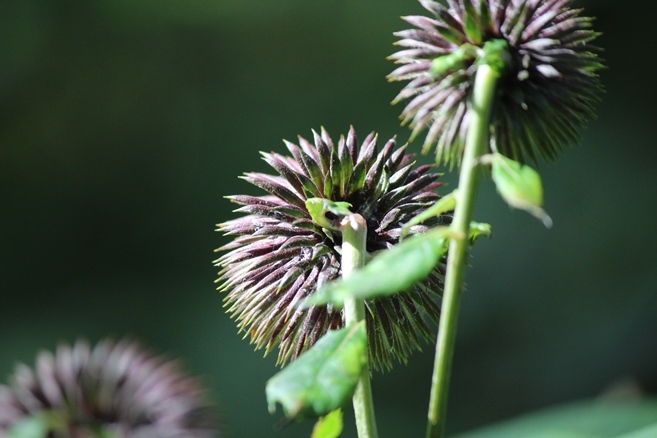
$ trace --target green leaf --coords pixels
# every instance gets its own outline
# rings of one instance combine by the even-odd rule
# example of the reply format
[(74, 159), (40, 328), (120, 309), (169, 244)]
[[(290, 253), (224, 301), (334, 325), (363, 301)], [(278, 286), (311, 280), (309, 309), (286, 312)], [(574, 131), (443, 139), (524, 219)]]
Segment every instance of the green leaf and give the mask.
[(617, 438), (652, 438), (657, 437), (657, 423), (653, 424), (653, 425), (643, 428), (639, 430), (618, 436)]
[(404, 238), (407, 234), (411, 227), (419, 224), (435, 216), (438, 216), (444, 213), (454, 210), (456, 203), (457, 189), (444, 196), (430, 207), (410, 220), (410, 221), (403, 225), (401, 232), (401, 237)]
[(319, 419), (315, 425), (312, 432), (311, 438), (336, 438), (340, 436), (343, 428), (342, 411), (340, 408)]
[(645, 438), (657, 436), (657, 400), (609, 401), (593, 400), (566, 404), (533, 413), (457, 436), (457, 438), (550, 438), (554, 437), (565, 438), (600, 438), (605, 437), (628, 438)]
[(306, 208), (311, 216), (313, 222), (324, 228), (337, 231), (340, 229), (339, 223), (344, 216), (352, 214), (349, 208), (351, 204), (344, 202), (335, 202), (322, 198), (310, 198), (305, 201)]
[(350, 400), (356, 388), (360, 376), (367, 362), (367, 342), (365, 324), (361, 322), (340, 330), (330, 331), (324, 336), (310, 349), (268, 381), (266, 387), (266, 395), (270, 412), (275, 412), (277, 402), (282, 405), (286, 417), (298, 419), (323, 416), (341, 407)]
[(55, 431), (62, 432), (66, 431), (66, 423), (65, 414), (61, 412), (49, 411), (45, 411), (38, 414), (26, 417), (15, 424), (8, 432), (7, 438), (44, 438), (48, 437), (51, 431)]
[(524, 210), (542, 220), (545, 226), (550, 228), (552, 224), (551, 219), (542, 208), (543, 198), (543, 194), (542, 183), (539, 174), (532, 168), (510, 159), (498, 153), (494, 153), (491, 158), (492, 169), (491, 176), (496, 185), (498, 192), (507, 203), (512, 207)]
[(448, 239), (457, 237), (454, 231), (447, 227), (436, 227), (428, 232), (408, 238), (391, 249), (379, 253), (363, 268), (354, 272), (347, 278), (341, 278), (323, 286), (314, 294), (310, 296), (304, 301), (303, 306), (321, 305), (329, 303), (339, 307), (343, 306), (345, 300), (351, 298), (361, 300), (393, 295), (406, 290), (429, 275), (446, 252)]

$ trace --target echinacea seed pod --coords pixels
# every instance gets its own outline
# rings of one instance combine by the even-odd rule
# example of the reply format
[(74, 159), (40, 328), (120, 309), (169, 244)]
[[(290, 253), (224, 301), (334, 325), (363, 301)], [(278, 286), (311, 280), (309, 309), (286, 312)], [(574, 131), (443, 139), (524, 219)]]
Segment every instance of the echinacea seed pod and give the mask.
[(40, 419), (45, 422), (43, 436), (56, 438), (106, 436), (140, 438), (172, 438), (176, 437), (213, 438), (221, 436), (213, 410), (205, 398), (199, 382), (179, 371), (177, 363), (153, 356), (134, 342), (103, 340), (92, 348), (86, 341), (77, 341), (74, 346), (60, 345), (55, 354), (45, 351), (38, 354), (34, 369), (20, 364), (6, 386), (0, 384), (0, 436), (4, 436), (30, 419)]
[[(246, 215), (220, 224), (219, 231), (236, 239), (217, 250), (227, 252), (218, 259), (220, 291), (228, 292), (225, 301), (229, 313), (236, 319), (240, 331), (245, 331), (257, 348), (265, 348), (265, 354), (279, 346), (278, 363), (282, 364), (304, 352), (329, 330), (343, 327), (342, 310), (326, 306), (305, 308), (298, 305), (318, 287), (341, 276), (341, 234), (314, 223), (306, 207), (306, 199), (320, 198), (351, 204), (350, 210), (363, 216), (367, 222), (367, 250), (369, 254), (390, 248), (399, 241), (403, 224), (432, 205), (439, 197), (435, 190), (440, 185), (437, 174), (429, 172), (431, 166), (416, 166), (411, 156), (396, 146), (393, 138), (377, 153), (377, 136), (373, 133), (366, 137), (360, 148), (352, 127), (346, 138), (342, 137), (336, 145), (324, 129), (314, 135), (314, 144), (301, 137), (298, 145), (286, 141), (290, 156), (263, 152), (264, 159), (278, 174), (246, 173), (243, 179), (267, 192), (264, 196), (228, 196), (232, 202), (243, 206), (235, 211)], [(393, 359), (405, 362), (412, 350), (420, 348), (421, 341), (432, 337), (432, 326), (439, 317), (439, 300), (442, 292), (444, 264), (440, 264), (425, 280), (406, 293), (366, 302), (371, 363), (378, 369), (391, 367)], [(409, 234), (423, 233), (431, 226), (451, 223), (451, 216), (443, 215), (411, 228)]]
[(416, 28), (395, 33), (400, 39), (396, 44), (404, 48), (389, 58), (402, 65), (388, 76), (390, 81), (409, 81), (393, 102), (410, 99), (401, 116), (404, 124), (410, 122), (412, 139), (426, 130), (423, 151), (436, 148), (436, 160), (453, 165), (460, 162), (469, 121), (467, 98), (473, 86), (478, 54), (489, 42), (504, 42), (508, 55), (491, 116), (491, 146), (505, 156), (521, 162), (528, 160), (536, 162), (538, 157), (554, 161), (564, 145), (574, 144), (579, 138), (578, 131), (594, 113), (593, 104), (598, 101), (603, 88), (596, 72), (604, 66), (597, 53), (601, 51), (590, 43), (600, 34), (592, 30), (592, 18), (580, 16), (582, 10), (569, 8), (570, 0), (447, 0), (448, 8), (432, 0), (419, 0), (423, 7), (432, 13), (433, 17), (415, 16), (402, 17)]

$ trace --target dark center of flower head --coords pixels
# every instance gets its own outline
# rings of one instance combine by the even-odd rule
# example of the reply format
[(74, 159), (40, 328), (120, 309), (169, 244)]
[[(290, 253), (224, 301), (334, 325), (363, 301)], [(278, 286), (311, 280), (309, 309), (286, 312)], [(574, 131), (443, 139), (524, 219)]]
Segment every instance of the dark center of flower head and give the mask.
[[(282, 363), (306, 350), (328, 330), (342, 327), (342, 311), (328, 307), (299, 308), (298, 303), (323, 284), (337, 278), (341, 271), (339, 250), (342, 240), (340, 232), (325, 229), (314, 223), (305, 206), (306, 199), (318, 198), (349, 203), (351, 211), (365, 217), (368, 226), (367, 251), (371, 253), (389, 248), (399, 241), (402, 225), (434, 203), (439, 198), (434, 190), (440, 185), (437, 174), (428, 172), (431, 166), (416, 166), (411, 157), (391, 139), (379, 150), (375, 133), (368, 135), (360, 146), (353, 128), (335, 144), (327, 132), (315, 133), (313, 143), (299, 136), (299, 145), (286, 142), (290, 157), (274, 153), (262, 154), (265, 160), (278, 174), (248, 173), (243, 178), (268, 193), (262, 196), (237, 195), (228, 198), (241, 206), (237, 211), (246, 215), (219, 225), (221, 232), (236, 239), (218, 250), (227, 252), (218, 259), (220, 290), (229, 292), (225, 299), (228, 310), (237, 321), (240, 330), (246, 331), (258, 348), (272, 349), (279, 346), (278, 362)], [(442, 289), (442, 268), (440, 265), (425, 281), (406, 294), (370, 302), (367, 323), (371, 336), (370, 351), (375, 367), (390, 368), (393, 359), (405, 361), (411, 350), (418, 348), (421, 340), (431, 336), (430, 323), (437, 320), (439, 312), (437, 303)], [(450, 221), (448, 216), (411, 229), (412, 234), (425, 231), (428, 225)], [(331, 223), (341, 218), (330, 212), (325, 218)]]
[(410, 99), (402, 114), (402, 120), (413, 128), (412, 139), (426, 130), (424, 150), (435, 148), (438, 161), (453, 164), (460, 162), (468, 125), (467, 98), (473, 84), (480, 55), (467, 48), (484, 49), (488, 43), (498, 40), (506, 44), (505, 68), (498, 87), (498, 97), (491, 116), (491, 144), (504, 155), (518, 161), (537, 161), (538, 156), (552, 161), (564, 145), (575, 143), (578, 139), (577, 129), (593, 116), (593, 104), (598, 101), (602, 86), (596, 72), (604, 66), (597, 54), (600, 50), (590, 43), (600, 34), (591, 30), (593, 19), (580, 16), (581, 10), (569, 8), (570, 0), (447, 0), (448, 8), (433, 0), (420, 0), (423, 7), (432, 13), (433, 17), (413, 16), (403, 18), (416, 28), (395, 33), (401, 38), (396, 44), (404, 48), (389, 58), (403, 65), (389, 75), (390, 80), (409, 81), (394, 102)]

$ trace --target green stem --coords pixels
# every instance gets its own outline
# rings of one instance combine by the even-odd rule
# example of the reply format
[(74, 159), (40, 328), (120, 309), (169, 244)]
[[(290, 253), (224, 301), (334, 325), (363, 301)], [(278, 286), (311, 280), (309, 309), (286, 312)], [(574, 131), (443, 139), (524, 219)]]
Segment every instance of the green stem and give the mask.
[[(362, 215), (354, 214), (348, 216), (344, 219), (341, 227), (343, 243), (342, 248), (342, 277), (348, 277), (355, 270), (365, 265), (367, 227), (366, 222)], [(353, 397), (353, 404), (357, 429), (359, 438), (374, 438), (378, 437), (375, 419), (373, 401), (370, 382), (369, 362), (364, 368), (357, 387)], [(365, 305), (363, 300), (348, 299), (344, 305), (345, 326), (365, 320)]]
[(498, 73), (492, 68), (485, 64), (478, 67), (473, 90), (469, 103), (469, 125), (460, 172), (456, 207), (451, 227), (461, 238), (454, 238), (450, 241), (444, 290), (436, 349), (428, 416), (427, 438), (439, 438), (444, 436), (447, 407), (448, 390), (457, 324), (458, 310), (464, 275), (466, 257), (469, 246), (469, 225), (472, 219), (479, 176), (477, 169), (478, 159), (486, 150), (489, 139), (489, 121)]

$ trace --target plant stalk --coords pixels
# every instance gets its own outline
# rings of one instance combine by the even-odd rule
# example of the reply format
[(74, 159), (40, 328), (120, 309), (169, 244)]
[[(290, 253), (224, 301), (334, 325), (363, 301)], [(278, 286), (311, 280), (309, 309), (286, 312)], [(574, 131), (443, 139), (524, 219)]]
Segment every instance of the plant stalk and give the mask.
[[(348, 216), (343, 220), (341, 228), (343, 241), (342, 248), (342, 277), (348, 277), (355, 270), (361, 268), (365, 263), (367, 228), (365, 219), (360, 214), (353, 214)], [(359, 438), (378, 438), (370, 380), (369, 359), (366, 355), (367, 361), (352, 399), (357, 429)], [(345, 326), (365, 320), (365, 304), (363, 300), (350, 299), (345, 302), (344, 308)]]
[(463, 285), (466, 258), (470, 244), (468, 236), (474, 209), (479, 177), (478, 158), (486, 151), (489, 140), (489, 122), (496, 84), (499, 74), (488, 65), (484, 64), (478, 67), (468, 109), (469, 125), (459, 177), (457, 200), (451, 227), (460, 238), (452, 238), (449, 247), (446, 273), (432, 379), (426, 437), (431, 438), (443, 438), (445, 431), (448, 391), (457, 325), (459, 303)]

